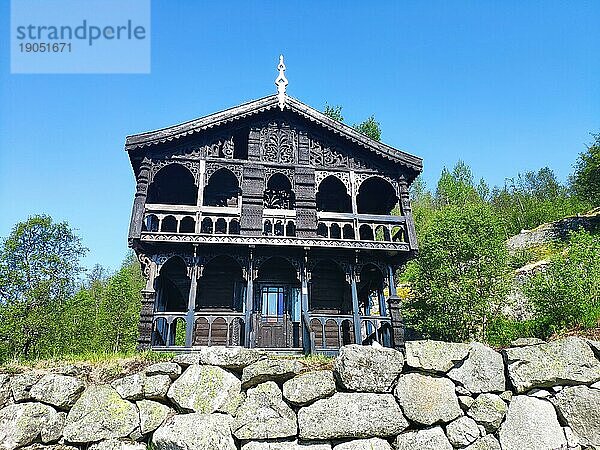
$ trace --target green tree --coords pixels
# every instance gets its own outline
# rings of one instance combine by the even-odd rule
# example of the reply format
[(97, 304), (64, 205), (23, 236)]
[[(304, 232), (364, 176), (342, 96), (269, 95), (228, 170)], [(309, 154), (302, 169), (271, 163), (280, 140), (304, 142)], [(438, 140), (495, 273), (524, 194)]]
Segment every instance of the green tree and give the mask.
[(592, 135), (595, 140), (587, 147), (587, 151), (581, 153), (578, 158), (575, 164), (575, 171), (571, 178), (571, 182), (574, 190), (579, 197), (585, 201), (589, 202), (594, 206), (600, 206), (600, 133)]
[(372, 115), (364, 121), (359, 124), (354, 125), (353, 128), (359, 132), (369, 137), (374, 140), (379, 141), (381, 140), (381, 128), (379, 122), (376, 121), (374, 116)]
[(444, 167), (437, 186), (435, 198), (437, 206), (441, 206), (458, 205), (456, 206), (466, 205), (473, 202), (479, 202), (481, 198), (474, 184), (473, 177), (470, 167), (462, 161), (458, 161), (451, 172)]
[(598, 327), (600, 323), (600, 236), (595, 236), (583, 230), (571, 234), (569, 244), (566, 250), (555, 252), (547, 269), (537, 274), (525, 287), (525, 293), (535, 306), (537, 319), (542, 336), (546, 337), (553, 333), (577, 327), (588, 328)]
[(344, 118), (342, 114), (342, 106), (340, 105), (330, 105), (326, 102), (324, 110), (324, 114), (332, 119), (342, 122), (344, 121)]
[(50, 216), (37, 215), (15, 225), (8, 238), (4, 240), (0, 252), (0, 338), (3, 354), (28, 357), (44, 352), (44, 339), (52, 328), (49, 319), (73, 293), (76, 285), (76, 281), (83, 270), (79, 260), (88, 251), (82, 244), (80, 239), (66, 222), (55, 223)]
[(507, 251), (504, 241), (504, 233), (494, 212), (488, 205), (477, 201), (465, 204), (445, 206), (434, 211), (430, 220), (420, 231), (420, 248), (418, 258), (410, 263), (407, 272), (414, 296), (405, 307), (407, 325), (428, 337), (453, 341), (464, 341), (470, 339), (486, 340), (490, 322), (498, 312), (507, 290), (508, 282)]

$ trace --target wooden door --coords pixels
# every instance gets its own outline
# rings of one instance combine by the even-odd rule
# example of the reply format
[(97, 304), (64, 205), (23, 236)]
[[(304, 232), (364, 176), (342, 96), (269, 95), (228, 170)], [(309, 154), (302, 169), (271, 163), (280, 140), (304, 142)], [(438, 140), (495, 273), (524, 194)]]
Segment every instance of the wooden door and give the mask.
[(260, 293), (260, 311), (256, 311), (256, 318), (255, 322), (257, 333), (257, 347), (266, 348), (285, 348), (290, 346), (289, 340), (291, 335), (291, 322), (288, 310), (286, 290), (284, 286), (262, 286)]

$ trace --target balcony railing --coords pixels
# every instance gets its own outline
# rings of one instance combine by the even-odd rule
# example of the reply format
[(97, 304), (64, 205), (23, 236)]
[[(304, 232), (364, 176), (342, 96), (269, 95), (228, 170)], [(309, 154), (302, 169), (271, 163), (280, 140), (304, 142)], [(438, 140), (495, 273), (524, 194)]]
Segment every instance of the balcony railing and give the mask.
[(332, 239), (393, 242), (408, 242), (406, 224), (406, 220), (405, 216), (353, 214), (349, 213), (339, 213), (319, 212), (317, 216), (318, 220), (317, 233), (320, 237)]

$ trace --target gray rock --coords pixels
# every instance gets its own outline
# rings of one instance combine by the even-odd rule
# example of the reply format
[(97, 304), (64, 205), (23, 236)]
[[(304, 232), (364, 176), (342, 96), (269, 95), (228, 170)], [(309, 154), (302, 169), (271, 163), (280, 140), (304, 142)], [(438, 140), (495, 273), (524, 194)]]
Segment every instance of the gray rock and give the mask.
[(143, 391), (144, 389), (144, 398), (154, 400), (167, 400), (167, 394), (171, 385), (171, 378), (167, 375), (154, 375), (145, 377), (144, 382)]
[(575, 386), (573, 387), (565, 387), (561, 392), (557, 393), (552, 401), (557, 408), (559, 413), (579, 439), (580, 443), (585, 446), (595, 446), (600, 448), (600, 390), (590, 388), (586, 386)]
[(145, 371), (146, 375), (150, 376), (155, 375), (167, 375), (173, 380), (177, 379), (181, 375), (182, 371), (181, 366), (173, 362), (160, 362), (154, 364), (147, 367)]
[(52, 405), (60, 409), (67, 409), (73, 405), (85, 388), (85, 383), (77, 378), (69, 376), (50, 374), (45, 374), (30, 390), (30, 396), (35, 400)]
[(474, 401), (473, 397), (463, 395), (459, 395), (458, 398), (459, 404), (463, 410), (466, 410), (470, 408)]
[(146, 450), (146, 445), (142, 443), (125, 440), (111, 439), (96, 443), (90, 446), (88, 450)]
[(587, 384), (600, 380), (600, 362), (595, 356), (589, 345), (584, 341), (576, 337), (570, 337), (544, 344), (526, 347), (510, 348), (504, 350), (507, 361), (507, 368), (510, 380), (517, 392), (522, 393), (534, 387), (547, 387), (558, 385)]
[(334, 364), (334, 373), (341, 386), (348, 390), (364, 392), (385, 393), (391, 392), (395, 381), (402, 371), (404, 363), (402, 353), (390, 348), (352, 344), (342, 347)]
[(399, 435), (396, 439), (396, 446), (397, 450), (454, 450), (440, 426), (435, 427), (416, 431), (410, 431)]
[(507, 407), (506, 403), (497, 395), (489, 393), (485, 393), (478, 396), (469, 410), (468, 410), (467, 415), (475, 420), (479, 424), (483, 425), (487, 432), (495, 432), (501, 424), (504, 417), (506, 415)]
[[(496, 438), (492, 435), (488, 434), (479, 439), (471, 445), (465, 448), (464, 450), (501, 450), (500, 444)], [(527, 450), (524, 446), (521, 450)]]
[(409, 373), (400, 377), (395, 390), (395, 395), (404, 413), (408, 419), (424, 425), (431, 425), (439, 422), (448, 423), (463, 414), (459, 405), (453, 383), (446, 378), (437, 377), (415, 373)]
[(192, 352), (190, 353), (185, 353), (176, 355), (173, 359), (173, 361), (182, 367), (185, 368), (191, 365), (200, 364), (200, 352)]
[(200, 358), (200, 364), (212, 365), (231, 370), (237, 371), (241, 371), (246, 367), (262, 359), (267, 359), (267, 353), (259, 350), (240, 347), (232, 347), (213, 346), (209, 347), (202, 347), (199, 354)]
[(532, 397), (541, 398), (547, 398), (551, 397), (552, 394), (548, 391), (543, 389), (532, 389), (531, 391), (527, 392), (527, 395)]
[(298, 441), (253, 441), (242, 445), (241, 449), (244, 450), (331, 450), (331, 445), (327, 443), (298, 443)]
[(512, 400), (513, 394), (511, 391), (505, 391), (500, 394), (499, 393), (499, 397), (503, 399), (504, 401), (508, 403), (509, 402)]
[(389, 394), (357, 393), (342, 393), (338, 392), (331, 397), (319, 400), (308, 406), (300, 408), (298, 412), (299, 435), (301, 439), (319, 440), (354, 438), (387, 437), (396, 435), (408, 427), (408, 423), (395, 400), (393, 395)]
[[(590, 385), (590, 387), (596, 389), (600, 389), (600, 381), (595, 383), (594, 383)], [(561, 389), (562, 391), (562, 386), (560, 390), (555, 390), (555, 392), (560, 392)], [(553, 389), (555, 389), (554, 387)]]
[(31, 400), (30, 389), (41, 379), (44, 374), (43, 372), (31, 371), (13, 376), (10, 380), (10, 384), (13, 397), (15, 402), (20, 402), (24, 401)]
[(115, 389), (106, 385), (90, 385), (83, 393), (68, 413), (63, 433), (66, 441), (76, 443), (85, 443), (98, 441), (103, 439), (120, 438), (126, 437), (139, 426), (139, 415), (137, 407), (133, 404), (121, 398)]
[(48, 443), (57, 442), (62, 437), (62, 433), (64, 426), (67, 414), (66, 412), (59, 412), (55, 414), (51, 414), (47, 421), (42, 424), (40, 431), (41, 441), (44, 443)]
[(328, 370), (323, 370), (319, 371), (315, 371), (302, 374), (287, 381), (283, 385), (283, 396), (291, 403), (295, 405), (306, 405), (322, 398), (328, 397), (334, 394), (336, 390), (335, 380), (332, 372)]
[(52, 407), (38, 403), (20, 403), (7, 406), (0, 411), (0, 450), (12, 450), (32, 443), (40, 437), (42, 428), (46, 422), (51, 421), (56, 414), (56, 412)]
[(233, 414), (239, 403), (241, 394), (241, 382), (235, 375), (219, 367), (210, 366), (191, 365), (185, 371), (169, 388), (167, 396), (182, 412), (196, 412), (208, 414), (215, 412), (224, 412)]
[(6, 406), (12, 402), (12, 394), (10, 384), (10, 377), (6, 374), (0, 374), (0, 409)]
[(269, 381), (248, 390), (247, 397), (238, 410), (232, 426), (232, 430), (235, 437), (241, 440), (272, 439), (291, 437), (297, 435), (297, 421), (295, 413), (282, 399), (282, 393), (276, 383)]
[(283, 382), (288, 380), (300, 373), (304, 366), (301, 362), (296, 359), (272, 358), (262, 359), (244, 368), (242, 375), (242, 387), (246, 389), (268, 381)]
[(137, 373), (125, 377), (114, 380), (111, 385), (119, 394), (123, 399), (130, 400), (139, 400), (144, 398), (144, 383), (146, 378), (143, 374)]
[(410, 367), (425, 371), (430, 371), (446, 373), (458, 363), (467, 358), (469, 351), (469, 345), (461, 343), (449, 343), (440, 341), (426, 340), (420, 340), (418, 341), (407, 341), (405, 345), (406, 347), (406, 364)]
[(335, 446), (333, 450), (392, 450), (391, 445), (386, 441), (382, 439), (378, 438), (367, 439), (355, 440), (342, 443)]
[(570, 427), (563, 427), (563, 432), (564, 432), (567, 443), (569, 449), (581, 449), (580, 442), (578, 436), (574, 433)]
[(173, 416), (154, 432), (151, 442), (157, 450), (236, 450), (236, 446), (232, 436), (230, 427), (233, 420), (231, 416), (223, 414), (210, 414), (193, 413)]
[(446, 426), (446, 434), (449, 441), (454, 447), (464, 447), (471, 444), (481, 436), (476, 422), (472, 418), (465, 416), (461, 416)]
[(522, 347), (534, 345), (544, 344), (546, 342), (542, 340), (537, 338), (519, 338), (517, 339), (512, 341), (510, 345), (510, 347)]
[(25, 447), (21, 447), (20, 450), (80, 450), (75, 447), (69, 445), (61, 444), (53, 444), (45, 445), (41, 443), (35, 443)]
[(175, 412), (169, 407), (161, 403), (150, 400), (141, 400), (135, 403), (138, 408), (140, 417), (140, 430), (141, 436), (152, 432), (162, 425), (166, 419)]
[(504, 371), (504, 362), (501, 354), (482, 344), (478, 343), (471, 343), (468, 357), (460, 367), (455, 368), (448, 372), (448, 377), (454, 381), (460, 384), (473, 394), (489, 392), (501, 392), (506, 389), (506, 385)]
[(523, 395), (516, 395), (512, 400), (509, 406), (505, 421), (499, 432), (501, 446), (503, 450), (538, 450), (558, 449), (567, 444), (563, 430), (558, 421), (555, 410), (551, 403), (545, 400), (530, 397)]

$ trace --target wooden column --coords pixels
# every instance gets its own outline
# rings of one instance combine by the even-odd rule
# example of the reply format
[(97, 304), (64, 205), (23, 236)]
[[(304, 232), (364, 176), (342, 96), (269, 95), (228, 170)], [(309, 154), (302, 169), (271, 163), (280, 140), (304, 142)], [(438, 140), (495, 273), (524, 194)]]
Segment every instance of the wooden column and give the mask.
[(410, 249), (414, 251), (418, 250), (418, 246), (416, 233), (410, 200), (408, 182), (402, 177), (398, 180), (400, 195), (400, 202), (402, 213), (406, 220), (406, 224), (407, 238), (410, 245)]
[(350, 275), (351, 292), (352, 296), (353, 314), (354, 329), (355, 341), (356, 344), (362, 344), (361, 326), (359, 306), (356, 279), (356, 275), (354, 269), (352, 265)]
[(193, 343), (193, 334), (195, 323), (194, 319), (195, 315), (195, 307), (197, 287), (197, 280), (199, 272), (199, 268), (194, 262), (194, 265), (191, 269), (190, 273), (191, 277), (190, 288), (188, 299), (188, 305), (186, 317), (186, 331), (185, 346), (189, 348)]
[(390, 295), (388, 299), (389, 309), (389, 314), (392, 326), (392, 347), (398, 350), (404, 350), (404, 325), (401, 308), (401, 299), (397, 296), (394, 273), (394, 268), (390, 265), (388, 265), (388, 275), (390, 287)]
[(253, 265), (253, 257), (252, 250), (250, 250), (249, 255), (247, 271), (247, 285), (246, 289), (245, 310), (245, 347), (250, 348), (254, 345), (251, 341), (251, 321), (253, 305), (253, 278), (254, 274)]
[(140, 170), (137, 179), (136, 191), (133, 205), (128, 237), (130, 242), (134, 239), (139, 239), (141, 236), (142, 228), (144, 217), (144, 213), (150, 176), (151, 162), (148, 158), (144, 158), (140, 166)]
[(141, 290), (142, 297), (139, 327), (139, 335), (137, 349), (141, 351), (150, 349), (152, 344), (152, 336), (153, 322), (154, 308), (156, 292), (155, 291)]
[(301, 327), (303, 331), (302, 337), (303, 349), (305, 354), (310, 354), (312, 346), (310, 330), (304, 325), (306, 324), (310, 325), (309, 307), (308, 284), (307, 260), (306, 251), (301, 273), (301, 312), (302, 316), (301, 321)]

